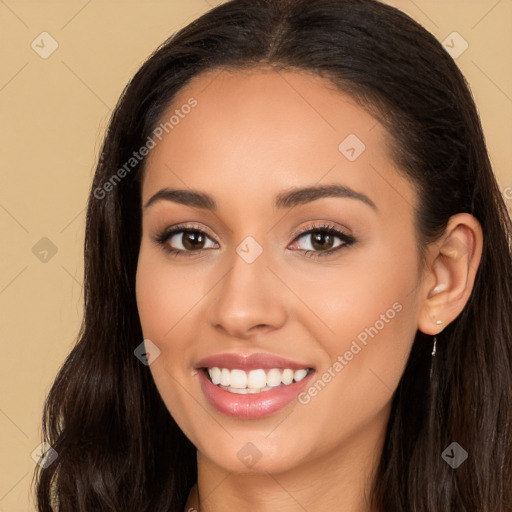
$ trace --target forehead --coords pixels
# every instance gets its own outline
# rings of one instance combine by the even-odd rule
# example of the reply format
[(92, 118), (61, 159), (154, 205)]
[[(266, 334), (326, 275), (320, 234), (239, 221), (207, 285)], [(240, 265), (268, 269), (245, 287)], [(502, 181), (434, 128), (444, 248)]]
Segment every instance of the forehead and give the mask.
[[(161, 187), (175, 187), (201, 189), (220, 199), (236, 188), (241, 207), (253, 201), (261, 203), (262, 197), (274, 196), (277, 190), (328, 182), (337, 182), (365, 193), (389, 205), (404, 202), (411, 207), (414, 203), (414, 194), (409, 183), (398, 173), (390, 154), (390, 139), (384, 127), (349, 96), (336, 88), (330, 81), (308, 72), (275, 70), (270, 68), (255, 68), (248, 70), (213, 70), (196, 76), (177, 94), (161, 120), (165, 129), (148, 156), (143, 183), (143, 202)], [(236, 198), (230, 193), (231, 203)]]

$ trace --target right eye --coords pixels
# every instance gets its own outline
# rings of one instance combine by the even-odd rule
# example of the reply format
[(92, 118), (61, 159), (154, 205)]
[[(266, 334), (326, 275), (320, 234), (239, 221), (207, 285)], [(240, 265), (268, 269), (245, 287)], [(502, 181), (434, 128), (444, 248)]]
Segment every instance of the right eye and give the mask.
[(163, 249), (168, 252), (177, 256), (188, 256), (202, 252), (204, 249), (217, 248), (218, 244), (214, 241), (203, 231), (197, 228), (189, 226), (188, 227), (178, 226), (165, 230), (155, 238), (156, 242), (162, 245)]

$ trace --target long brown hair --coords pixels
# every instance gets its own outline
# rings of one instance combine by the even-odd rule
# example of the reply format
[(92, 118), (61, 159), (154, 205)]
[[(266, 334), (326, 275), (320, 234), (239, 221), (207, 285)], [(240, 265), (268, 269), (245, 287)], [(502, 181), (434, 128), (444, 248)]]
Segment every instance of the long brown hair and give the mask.
[[(169, 38), (144, 64), (125, 89), (113, 113), (98, 162), (88, 204), (85, 242), (84, 317), (77, 343), (63, 365), (44, 404), (43, 437), (59, 455), (49, 467), (36, 469), (38, 512), (144, 511), (153, 512), (182, 511), (189, 491), (197, 477), (195, 450), (164, 406), (148, 369), (133, 354), (143, 339), (135, 299), (135, 275), (141, 234), (140, 179), (145, 160), (107, 189), (104, 185), (147, 140), (178, 91), (200, 72), (222, 68), (239, 69), (264, 64), (279, 69), (306, 70), (324, 76), (380, 119), (392, 136), (394, 158), (399, 169), (412, 180), (421, 198), (416, 217), (420, 253), (443, 232), (451, 215), (466, 211), (480, 220), (484, 235), (483, 255), (472, 293), (462, 313), (437, 337), (437, 352), (429, 380), (431, 339), (418, 331), (406, 369), (395, 393), (383, 451), (372, 492), (372, 503), (380, 512), (508, 512), (512, 510), (512, 224), (491, 167), (478, 114), (465, 79), (442, 45), (428, 32), (399, 10), (372, 0), (232, 0), (208, 12)], [(468, 459), (455, 470), (440, 455), (454, 441), (468, 452)]]

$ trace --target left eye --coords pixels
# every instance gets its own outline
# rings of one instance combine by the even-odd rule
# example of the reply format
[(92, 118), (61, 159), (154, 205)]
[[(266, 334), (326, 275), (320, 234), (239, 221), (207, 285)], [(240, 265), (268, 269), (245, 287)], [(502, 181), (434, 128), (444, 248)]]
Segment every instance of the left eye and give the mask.
[(307, 251), (326, 252), (332, 251), (343, 245), (349, 245), (352, 241), (351, 237), (342, 232), (332, 228), (326, 228), (322, 229), (316, 228), (307, 231), (301, 234), (296, 238), (297, 242), (294, 243), (298, 246), (296, 248)]

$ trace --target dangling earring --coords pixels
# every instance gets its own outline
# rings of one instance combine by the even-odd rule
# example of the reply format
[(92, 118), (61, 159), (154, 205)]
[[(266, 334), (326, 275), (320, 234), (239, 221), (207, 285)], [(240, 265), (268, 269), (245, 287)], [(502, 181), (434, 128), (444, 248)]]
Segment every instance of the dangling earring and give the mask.
[[(436, 335), (434, 335), (434, 339), (433, 346), (431, 363), (430, 370), (430, 379), (431, 379), (433, 368), (434, 361), (436, 353), (436, 344), (437, 342)], [(442, 320), (437, 320), (436, 323), (437, 325), (441, 325), (442, 324)]]
[(429, 377), (431, 381), (434, 362), (436, 351), (436, 336), (434, 336), (434, 338), (432, 354)]

